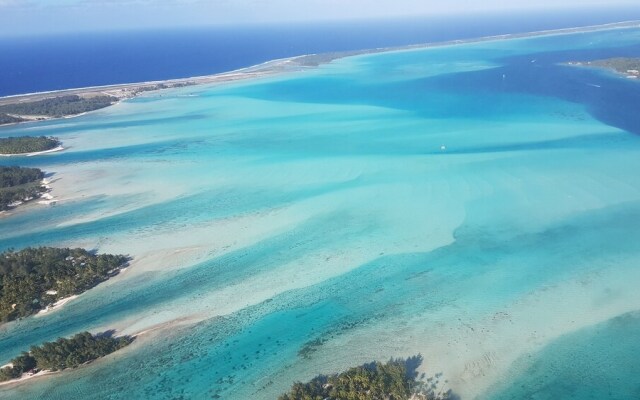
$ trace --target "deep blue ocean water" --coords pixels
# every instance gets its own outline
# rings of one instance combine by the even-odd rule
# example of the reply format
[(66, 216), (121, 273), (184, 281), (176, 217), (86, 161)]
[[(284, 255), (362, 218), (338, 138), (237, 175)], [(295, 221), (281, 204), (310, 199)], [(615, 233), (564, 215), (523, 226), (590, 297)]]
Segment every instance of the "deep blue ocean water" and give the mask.
[(152, 93), (80, 117), (0, 128), (0, 137), (38, 134), (59, 136), (67, 150), (39, 157), (19, 157), (1, 160), (6, 164), (40, 167), (49, 173), (57, 206), (27, 205), (0, 219), (0, 249), (42, 245), (77, 246), (133, 256), (129, 270), (78, 297), (57, 311), (4, 325), (0, 328), (0, 364), (32, 345), (84, 330), (114, 329), (125, 334), (145, 333), (131, 346), (80, 369), (0, 388), (0, 399), (188, 399), (271, 400), (295, 382), (370, 361), (423, 354), (425, 373), (443, 372), (451, 388), (464, 399), (627, 399), (638, 394), (640, 311), (640, 229), (640, 123), (636, 110), (640, 100), (640, 83), (604, 71), (561, 65), (566, 61), (640, 54), (640, 28), (486, 42), (349, 57), (303, 72), (224, 85), (206, 85)]
[(573, 27), (640, 19), (640, 8), (614, 9), (591, 9), (538, 13), (506, 13), (495, 15), (457, 16), (387, 20), (358, 21), (327, 23), (294, 24), (146, 31), (129, 31), (102, 33), (90, 33), (28, 37), (12, 37), (0, 35), (0, 96), (92, 86), (198, 76), (228, 71), (257, 64), (274, 59), (306, 54), (404, 45), (473, 38), (494, 35)]

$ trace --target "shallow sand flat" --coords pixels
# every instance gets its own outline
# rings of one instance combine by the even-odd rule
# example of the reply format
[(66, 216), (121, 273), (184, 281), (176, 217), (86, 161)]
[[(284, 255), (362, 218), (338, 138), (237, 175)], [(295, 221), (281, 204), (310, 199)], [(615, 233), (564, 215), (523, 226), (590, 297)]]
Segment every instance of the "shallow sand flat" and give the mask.
[[(8, 360), (14, 348), (82, 331), (114, 328), (127, 333), (147, 332), (136, 345), (112, 361), (21, 385), (21, 395), (59, 397), (79, 396), (107, 398), (115, 393), (144, 398), (221, 396), (226, 399), (271, 399), (294, 382), (370, 360), (423, 353), (425, 373), (444, 372), (452, 388), (466, 398), (481, 397), (494, 383), (508, 380), (510, 366), (567, 334), (640, 307), (632, 285), (638, 278), (632, 268), (640, 255), (636, 230), (640, 185), (635, 171), (640, 149), (632, 114), (626, 108), (637, 100), (621, 81), (587, 71), (568, 70), (557, 63), (566, 49), (587, 54), (595, 41), (603, 49), (637, 41), (637, 35), (607, 32), (502, 41), (355, 57), (307, 72), (221, 86), (202, 86), (190, 97), (187, 88), (151, 94), (72, 121), (42, 123), (38, 132), (69, 137), (70, 150), (27, 163), (52, 171), (53, 192), (60, 204), (19, 213), (0, 221), (2, 245), (17, 247), (50, 243), (76, 245), (135, 257), (126, 272), (80, 296), (55, 313), (6, 325), (0, 333), (0, 354)], [(418, 68), (451, 60), (451, 74), (444, 67)], [(0, 398), (19, 395), (6, 388)], [(375, 79), (393, 70), (393, 79)], [(615, 98), (619, 107), (604, 109)]]
[[(638, 371), (637, 357), (639, 352), (637, 341), (639, 316), (638, 312), (634, 311), (582, 329), (559, 338), (525, 359), (517, 360), (511, 373), (486, 396), (496, 399), (522, 398), (533, 393), (542, 393), (541, 398), (550, 399), (549, 393), (574, 398), (587, 398), (593, 396), (618, 400), (634, 398), (638, 392), (638, 383), (636, 378)], [(587, 381), (587, 385), (567, 385), (562, 382), (572, 382), (578, 380)], [(575, 350), (588, 346), (592, 351), (587, 353)], [(563, 368), (570, 363), (572, 368)]]
[[(552, 260), (558, 256), (555, 249), (540, 249), (541, 257), (530, 261), (526, 255), (510, 256), (482, 275), (474, 278), (456, 275), (446, 268), (455, 263), (445, 260), (425, 263), (412, 278), (418, 280), (424, 274), (430, 278), (420, 290), (407, 290), (406, 295), (398, 298), (392, 315), (379, 321), (372, 319), (345, 331), (338, 326), (311, 336), (325, 340), (309, 360), (300, 360), (283, 374), (275, 372), (268, 379), (277, 382), (290, 380), (286, 372), (301, 376), (313, 376), (317, 370), (336, 371), (371, 358), (385, 359), (399, 355), (408, 356), (420, 353), (426, 358), (421, 370), (429, 374), (443, 372), (450, 385), (464, 398), (482, 398), (483, 393), (507, 373), (517, 375), (517, 371), (510, 370), (512, 362), (536, 352), (552, 341), (585, 327), (597, 324), (640, 307), (640, 298), (632, 288), (639, 277), (634, 265), (637, 250), (629, 256), (625, 255), (634, 246), (622, 245), (618, 256), (600, 256), (581, 249), (574, 259)], [(511, 287), (521, 287), (519, 270), (530, 269), (531, 289), (520, 294)], [(557, 268), (560, 261), (572, 269), (565, 269), (565, 277), (544, 278), (548, 271), (540, 271), (541, 267)], [(580, 266), (581, 258), (591, 259), (588, 270), (572, 272)], [(585, 249), (593, 247), (587, 238), (578, 234), (575, 241), (585, 241)], [(458, 262), (470, 264), (462, 254)], [(354, 288), (353, 297), (363, 296)], [(272, 393), (285, 389), (280, 384)], [(377, 311), (386, 314), (387, 310), (378, 307)], [(371, 289), (372, 301), (376, 297)], [(562, 248), (562, 242), (555, 247)]]

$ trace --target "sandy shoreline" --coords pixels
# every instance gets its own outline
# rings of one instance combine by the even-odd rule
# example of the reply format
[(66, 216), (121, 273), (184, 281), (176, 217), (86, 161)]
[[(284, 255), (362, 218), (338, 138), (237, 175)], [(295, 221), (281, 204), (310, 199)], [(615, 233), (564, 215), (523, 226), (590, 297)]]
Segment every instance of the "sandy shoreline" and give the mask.
[[(387, 52), (413, 50), (427, 48), (438, 47), (531, 37), (582, 33), (605, 30), (640, 27), (640, 21), (627, 21), (617, 23), (571, 28), (489, 36), (477, 38), (418, 44), (394, 47), (389, 47), (317, 54), (310, 54), (272, 60), (259, 64), (231, 71), (209, 75), (172, 79), (76, 88), (23, 94), (0, 97), (0, 105), (34, 101), (65, 95), (79, 95), (85, 97), (105, 95), (112, 96), (118, 99), (112, 106), (123, 100), (138, 96), (140, 93), (186, 86), (220, 83), (225, 83), (269, 76), (311, 68), (342, 58), (354, 56)], [(6, 126), (34, 122), (30, 120), (2, 125)], [(42, 116), (41, 120), (61, 119), (59, 118)], [(83, 114), (69, 115), (61, 118), (72, 118)], [(167, 87), (152, 88), (158, 85)]]
[(0, 156), (5, 157), (27, 156), (28, 157), (40, 155), (45, 154), (62, 151), (66, 148), (61, 145), (52, 149), (36, 152), (24, 153), (8, 154), (4, 154), (0, 153)]
[[(571, 67), (584, 68), (595, 68), (613, 75), (620, 78), (624, 78), (630, 80), (638, 82), (640, 77), (640, 71), (637, 69), (633, 69), (623, 70), (610, 65), (605, 65), (601, 62), (607, 60), (596, 60), (594, 61), (571, 61), (564, 64)], [(600, 86), (594, 85), (598, 88)]]
[[(87, 97), (102, 95), (112, 96), (120, 100), (137, 96), (141, 92), (170, 88), (215, 83), (230, 82), (269, 75), (281, 72), (294, 70), (301, 65), (294, 60), (300, 57), (275, 60), (254, 66), (233, 71), (212, 75), (164, 80), (139, 82), (80, 88), (76, 88), (53, 91), (32, 93), (0, 97), (0, 105), (10, 104), (34, 101), (65, 95), (79, 95)], [(148, 88), (157, 85), (165, 85), (170, 87), (162, 88)], [(40, 120), (53, 119), (62, 119), (43, 116)], [(30, 120), (11, 124), (18, 124), (34, 121)], [(65, 116), (68, 118), (73, 116)]]
[[(324, 59), (322, 55), (313, 55), (303, 56), (308, 64), (305, 65), (297, 64), (298, 68), (313, 67), (313, 63), (317, 60), (330, 60), (324, 62), (330, 62), (331, 60), (352, 55), (365, 54), (370, 54), (389, 51), (399, 51), (415, 49), (426, 47), (445, 46), (450, 44), (469, 43), (485, 40), (495, 40), (510, 39), (514, 37), (506, 37), (500, 36), (498, 37), (487, 38), (468, 41), (456, 41), (455, 43), (449, 42), (446, 44), (418, 45), (407, 47), (391, 49), (383, 49), (363, 51), (357, 54), (352, 53), (347, 55), (335, 56), (324, 55)], [(143, 336), (148, 335), (159, 330), (166, 329), (173, 326), (171, 320), (170, 322), (142, 330), (141, 330), (133, 336)], [(214, 75), (210, 78), (217, 77), (220, 79), (214, 81), (219, 83), (234, 81), (232, 80), (250, 79), (254, 77), (260, 77), (260, 74), (255, 74), (250, 76), (240, 77), (228, 80), (222, 78), (223, 75), (233, 74), (232, 73), (226, 73), (224, 74)], [(3, 385), (15, 384), (34, 377), (47, 375), (52, 373), (43, 372), (30, 376), (26, 376), (18, 380), (13, 380), (8, 382), (0, 383), (0, 386)], [(291, 68), (290, 59), (283, 60), (278, 60), (278, 62), (283, 62), (282, 67), (283, 68), (282, 72), (285, 72)], [(59, 300), (61, 301), (65, 300), (65, 302), (58, 305), (59, 302), (52, 306), (52, 310), (62, 306), (65, 303), (72, 299), (70, 298)], [(138, 87), (135, 85), (146, 85), (150, 83), (145, 82), (140, 84), (126, 84), (132, 87)], [(549, 34), (561, 34), (564, 32), (553, 31)], [(250, 67), (251, 68), (264, 68), (264, 64), (260, 64), (260, 66)], [(97, 88), (86, 88), (84, 89), (76, 89), (79, 90), (94, 90)], [(237, 71), (234, 74), (244, 74)], [(202, 84), (213, 83), (211, 82), (203, 82)], [(265, 73), (263, 77), (272, 73)], [(60, 92), (46, 92), (54, 94)], [(522, 311), (522, 314), (526, 315), (528, 314)], [(318, 65), (323, 62), (317, 61)], [(525, 312), (530, 309), (525, 308)], [(566, 32), (570, 34), (574, 32)], [(163, 83), (167, 81), (159, 81)], [(329, 59), (329, 57), (335, 57), (333, 58)], [(273, 73), (280, 73), (279, 71)], [(477, 357), (480, 358), (481, 354)], [(42, 312), (47, 312), (43, 310)]]
[[(34, 202), (38, 204), (45, 205), (50, 205), (55, 204), (59, 201), (51, 193), (51, 182), (45, 178), (41, 182), (41, 186), (46, 189), (40, 196), (16, 202), (9, 209), (0, 211), (0, 218), (6, 217), (12, 215), (12, 211), (20, 206)], [(34, 155), (41, 153), (28, 153)], [(59, 150), (53, 149), (48, 152)]]
[[(143, 330), (127, 336), (139, 340), (139, 338), (146, 336), (152, 336), (180, 326), (192, 324), (201, 320), (193, 317), (185, 317), (151, 326), (144, 330)], [(38, 378), (48, 377), (83, 367), (92, 364), (100, 362), (105, 357), (103, 357), (90, 361), (76, 368), (56, 371), (47, 370), (43, 370), (36, 373), (25, 373), (19, 378), (9, 380), (0, 382), (0, 387), (5, 386), (18, 386), (25, 383), (25, 381)], [(60, 300), (54, 307), (58, 307), (78, 296), (77, 295)], [(126, 347), (108, 355), (107, 356), (117, 353), (122, 354), (123, 350), (126, 350)], [(45, 312), (45, 310), (41, 310), (36, 316)], [(2, 366), (1, 368), (12, 365), (10, 363)]]
[(8, 380), (9, 381), (0, 382), (0, 386), (16, 385), (22, 383), (27, 380), (34, 378), (55, 374), (57, 372), (46, 370), (44, 371), (40, 371), (34, 374), (23, 373), (23, 374), (24, 375), (19, 378)]
[(78, 297), (78, 295), (73, 295), (59, 300), (53, 304), (39, 311), (36, 315), (37, 316), (41, 316), (44, 314), (57, 310), (61, 308), (67, 303), (72, 300)]

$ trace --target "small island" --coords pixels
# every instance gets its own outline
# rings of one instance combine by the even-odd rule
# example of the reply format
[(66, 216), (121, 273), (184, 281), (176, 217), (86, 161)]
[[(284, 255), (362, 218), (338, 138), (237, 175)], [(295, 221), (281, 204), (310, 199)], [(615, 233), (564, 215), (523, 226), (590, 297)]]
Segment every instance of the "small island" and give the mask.
[(327, 376), (323, 375), (317, 376), (307, 383), (296, 382), (292, 387), (289, 392), (279, 396), (278, 400), (357, 400), (361, 399), (392, 400), (449, 400), (455, 398), (450, 390), (445, 390), (437, 378), (430, 378), (425, 381), (419, 379), (416, 369), (422, 361), (422, 357), (418, 355), (405, 360), (401, 359), (391, 360), (385, 364), (378, 362), (374, 362), (353, 368), (341, 373)]
[(38, 137), (26, 136), (16, 137), (0, 138), (0, 155), (16, 155), (40, 153), (53, 151), (58, 149), (62, 149), (61, 143), (57, 138), (41, 136)]
[(133, 338), (128, 336), (113, 337), (111, 332), (106, 332), (94, 335), (88, 332), (82, 332), (69, 339), (61, 337), (54, 342), (46, 342), (39, 346), (32, 346), (29, 352), (25, 352), (11, 360), (9, 364), (0, 369), (0, 382), (4, 382), (22, 378), (24, 374), (34, 375), (38, 373), (58, 371), (77, 367), (112, 353), (132, 343)]
[(13, 166), (13, 167), (0, 166), (0, 211), (5, 211), (23, 203), (42, 196), (47, 190), (43, 183), (44, 175), (43, 171), (37, 168), (29, 168)]
[(88, 112), (98, 110), (116, 104), (120, 101), (135, 97), (145, 92), (189, 86), (196, 84), (191, 80), (176, 80), (157, 83), (128, 84), (107, 86), (98, 88), (71, 89), (61, 91), (57, 93), (40, 93), (0, 98), (0, 125), (78, 116)]
[(617, 57), (615, 58), (604, 59), (582, 62), (584, 61), (577, 61), (569, 62), (568, 65), (602, 68), (610, 70), (628, 78), (629, 79), (636, 79), (640, 78), (640, 58)]
[(63, 304), (68, 297), (77, 295), (94, 287), (100, 283), (114, 276), (127, 265), (129, 258), (123, 255), (95, 254), (84, 249), (55, 248), (49, 247), (29, 248), (18, 251), (9, 250), (0, 254), (0, 322), (6, 322), (25, 317), (40, 312), (48, 311), (50, 307)]
[(63, 95), (27, 102), (17, 102), (0, 105), (0, 123), (9, 123), (58, 118), (75, 115), (103, 108), (111, 105), (118, 101), (118, 98), (106, 95), (87, 96), (71, 95)]

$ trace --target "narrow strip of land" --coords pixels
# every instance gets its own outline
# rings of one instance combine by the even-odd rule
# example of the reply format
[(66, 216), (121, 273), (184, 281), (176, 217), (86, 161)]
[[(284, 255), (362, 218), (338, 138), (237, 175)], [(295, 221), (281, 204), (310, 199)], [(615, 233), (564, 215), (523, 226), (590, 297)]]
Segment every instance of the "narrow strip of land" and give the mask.
[(618, 57), (614, 58), (586, 61), (574, 61), (567, 63), (568, 65), (577, 66), (600, 68), (606, 69), (616, 73), (629, 79), (636, 79), (640, 78), (640, 58)]
[(135, 97), (145, 92), (189, 86), (218, 83), (224, 83), (263, 77), (315, 67), (345, 57), (393, 51), (400, 51), (501, 40), (541, 36), (581, 33), (604, 30), (632, 28), (640, 27), (639, 20), (617, 23), (593, 26), (491, 36), (479, 38), (403, 46), (305, 55), (273, 60), (257, 65), (229, 72), (211, 75), (167, 80), (119, 84), (8, 96), (0, 98), (0, 125), (14, 124), (38, 120), (71, 117), (113, 105), (123, 100)]

